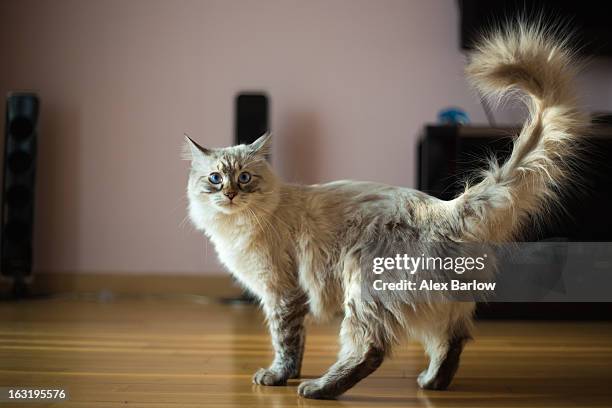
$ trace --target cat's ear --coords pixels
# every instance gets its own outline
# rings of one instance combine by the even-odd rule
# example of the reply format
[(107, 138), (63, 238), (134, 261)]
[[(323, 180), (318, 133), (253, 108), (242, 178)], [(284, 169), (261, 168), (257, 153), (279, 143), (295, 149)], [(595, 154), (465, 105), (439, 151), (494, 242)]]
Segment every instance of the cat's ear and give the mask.
[(183, 151), (183, 155), (184, 159), (192, 161), (192, 162), (197, 161), (205, 160), (207, 156), (211, 155), (211, 151), (201, 146), (185, 134), (185, 141)]
[(255, 154), (263, 156), (267, 156), (270, 154), (271, 146), (271, 134), (268, 132), (266, 132), (252, 143), (249, 145), (249, 149)]

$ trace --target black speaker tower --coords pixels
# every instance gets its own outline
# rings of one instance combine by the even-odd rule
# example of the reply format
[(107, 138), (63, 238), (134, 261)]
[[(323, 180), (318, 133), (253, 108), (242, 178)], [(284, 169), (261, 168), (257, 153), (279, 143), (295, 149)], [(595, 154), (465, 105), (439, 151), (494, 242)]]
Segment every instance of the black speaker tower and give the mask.
[(234, 136), (235, 144), (250, 144), (265, 133), (269, 131), (269, 102), (266, 94), (259, 92), (244, 92), (237, 95), (235, 101), (235, 134)]
[(26, 282), (32, 273), (32, 259), (35, 180), (37, 144), (37, 125), (39, 110), (39, 97), (32, 93), (10, 93), (7, 98), (6, 112), (4, 162), (2, 198), (1, 233), (1, 274), (5, 278), (13, 279), (13, 297), (25, 297), (27, 290)]

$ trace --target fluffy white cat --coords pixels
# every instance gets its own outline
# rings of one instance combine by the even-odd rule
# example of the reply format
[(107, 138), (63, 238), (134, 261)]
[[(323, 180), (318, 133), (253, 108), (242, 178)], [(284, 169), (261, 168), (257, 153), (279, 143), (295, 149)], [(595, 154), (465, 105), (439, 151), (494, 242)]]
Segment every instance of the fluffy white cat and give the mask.
[(530, 116), (515, 141), (512, 155), (502, 166), (493, 161), (481, 181), (451, 201), (443, 201), (411, 189), (366, 182), (344, 181), (308, 186), (283, 183), (265, 160), (271, 138), (265, 135), (252, 144), (213, 149), (201, 147), (190, 139), (187, 143), (192, 165), (188, 185), (190, 219), (212, 240), (222, 263), (245, 287), (259, 298), (267, 319), (276, 356), (270, 366), (255, 373), (253, 382), (263, 385), (285, 385), (289, 378), (299, 377), (304, 347), (304, 318), (308, 313), (321, 318), (340, 312), (344, 315), (340, 333), (341, 350), (337, 360), (322, 377), (301, 382), (298, 394), (308, 398), (335, 398), (377, 369), (392, 349), (408, 335), (421, 340), (430, 359), (429, 367), (418, 377), (418, 385), (430, 389), (446, 389), (458, 368), (461, 351), (470, 334), (474, 303), (439, 300), (426, 302), (364, 300), (361, 294), (363, 259), (376, 251), (381, 241), (397, 247), (409, 242), (430, 243), (507, 242), (519, 236), (525, 223), (533, 217), (546, 218), (560, 188), (569, 179), (575, 142), (589, 124), (587, 118), (578, 110), (572, 88), (575, 66), (565, 41), (555, 41), (544, 27), (517, 25), (512, 29), (498, 31), (483, 39), (472, 54), (467, 70), (468, 76), (483, 94), (496, 99), (511, 90), (523, 91)]

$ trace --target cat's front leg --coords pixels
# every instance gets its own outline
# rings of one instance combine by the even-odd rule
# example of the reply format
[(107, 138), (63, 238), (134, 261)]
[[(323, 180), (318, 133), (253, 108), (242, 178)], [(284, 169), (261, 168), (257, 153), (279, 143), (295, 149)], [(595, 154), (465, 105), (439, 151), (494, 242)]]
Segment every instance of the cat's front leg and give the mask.
[(274, 359), (269, 368), (262, 368), (255, 373), (253, 380), (254, 384), (273, 386), (286, 385), (288, 379), (300, 377), (300, 373), (304, 349), (305, 336), (304, 319), (308, 311), (307, 298), (300, 290), (289, 295), (277, 296), (269, 296), (263, 299), (263, 303), (275, 353)]

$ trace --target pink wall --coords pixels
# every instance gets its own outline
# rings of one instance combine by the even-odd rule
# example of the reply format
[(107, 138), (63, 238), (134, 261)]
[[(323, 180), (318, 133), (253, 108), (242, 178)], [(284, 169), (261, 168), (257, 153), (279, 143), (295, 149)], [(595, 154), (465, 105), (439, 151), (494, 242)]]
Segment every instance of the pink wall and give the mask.
[[(315, 182), (344, 178), (365, 179), (408, 186), (414, 186), (415, 141), (422, 124), (433, 121), (439, 108), (459, 104), (478, 122), (485, 121), (481, 109), (462, 77), (464, 58), (458, 48), (456, 1), (359, 1), (355, 0), (251, 1), (43, 0), (0, 2), (0, 93), (22, 88), (38, 90), (42, 98), (35, 266), (41, 272), (220, 273), (213, 249), (183, 221), (185, 214), (184, 188), (188, 165), (178, 159), (182, 133), (187, 132), (205, 145), (220, 146), (231, 143), (233, 95), (240, 90), (266, 89), (272, 100), (272, 125), (275, 133), (274, 163), (285, 180)], [(605, 64), (584, 81), (593, 94), (589, 104), (601, 108), (612, 106), (609, 66)]]

